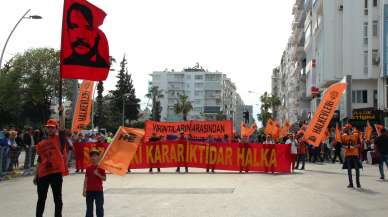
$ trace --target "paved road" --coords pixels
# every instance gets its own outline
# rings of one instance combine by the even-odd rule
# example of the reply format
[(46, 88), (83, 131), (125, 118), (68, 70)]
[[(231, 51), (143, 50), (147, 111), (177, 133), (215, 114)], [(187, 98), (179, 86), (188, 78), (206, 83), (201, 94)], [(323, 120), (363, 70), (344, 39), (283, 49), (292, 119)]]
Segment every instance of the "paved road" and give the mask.
[[(243, 174), (233, 173), (225, 173), (207, 174), (197, 169), (191, 174), (175, 174), (172, 169), (164, 170), (162, 174), (149, 174), (142, 170), (123, 177), (119, 177), (110, 175), (105, 185), (105, 211), (107, 217), (232, 217), (249, 217), (253, 216), (274, 217), (367, 217), (388, 217), (388, 182), (377, 181), (378, 177), (378, 171), (376, 166), (365, 166), (361, 179), (364, 189), (346, 189), (347, 179), (339, 164), (313, 165), (309, 164), (306, 171), (290, 175)], [(32, 184), (30, 176), (0, 183), (0, 217), (29, 217), (34, 216), (36, 197), (35, 188)], [(77, 174), (64, 178), (64, 217), (80, 217), (85, 215), (85, 202), (81, 194), (83, 175)], [(46, 208), (46, 216), (53, 216), (53, 203), (50, 193)]]

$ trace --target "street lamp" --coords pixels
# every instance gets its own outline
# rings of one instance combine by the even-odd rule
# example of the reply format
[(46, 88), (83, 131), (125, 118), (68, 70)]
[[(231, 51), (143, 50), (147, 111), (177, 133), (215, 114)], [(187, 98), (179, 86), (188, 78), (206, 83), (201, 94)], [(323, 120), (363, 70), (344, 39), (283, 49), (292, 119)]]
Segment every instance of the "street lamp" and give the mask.
[(122, 125), (124, 128), (125, 124), (125, 98), (131, 95), (128, 93), (125, 94), (123, 94), (122, 99)]
[(27, 15), (31, 10), (32, 9), (28, 9), (18, 21), (15, 26), (14, 26), (7, 39), (2, 50), (2, 52), (0, 58), (0, 70), (2, 67), (2, 63), (4, 54), (8, 43), (12, 35), (17, 27), (23, 19), (42, 19), (42, 17), (38, 15), (33, 15), (27, 16)]

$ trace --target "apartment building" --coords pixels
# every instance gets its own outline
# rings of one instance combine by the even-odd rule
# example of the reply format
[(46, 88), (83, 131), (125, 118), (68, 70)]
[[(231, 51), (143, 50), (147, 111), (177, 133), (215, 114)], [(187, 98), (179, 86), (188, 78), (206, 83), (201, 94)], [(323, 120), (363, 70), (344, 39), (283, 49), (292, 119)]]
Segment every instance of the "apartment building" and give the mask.
[(245, 106), (238, 93), (235, 84), (224, 73), (216, 71), (214, 72), (210, 72), (197, 64), (196, 66), (178, 71), (172, 70), (156, 71), (152, 73), (152, 86), (157, 86), (164, 92), (164, 98), (161, 99), (162, 112), (161, 113), (161, 121), (180, 121), (183, 117), (174, 113), (174, 106), (177, 102), (179, 95), (187, 95), (189, 98), (193, 106), (193, 110), (189, 113), (189, 119), (198, 120), (216, 120), (222, 118), (233, 120), (236, 128), (241, 123), (238, 112), (241, 112)]
[(304, 27), (306, 16), (306, 12), (304, 2), (303, 0), (296, 0), (292, 10), (294, 17), (292, 24), (292, 33), (288, 41), (286, 48), (283, 53), (279, 66), (273, 70), (272, 79), (272, 94), (280, 99), (281, 105), (274, 109), (274, 116), (282, 125), (285, 120), (294, 123), (298, 121), (307, 119), (308, 114), (310, 109), (308, 104), (308, 100), (306, 97), (306, 74), (305, 70), (306, 66), (306, 55), (304, 49), (305, 36), (304, 31)]

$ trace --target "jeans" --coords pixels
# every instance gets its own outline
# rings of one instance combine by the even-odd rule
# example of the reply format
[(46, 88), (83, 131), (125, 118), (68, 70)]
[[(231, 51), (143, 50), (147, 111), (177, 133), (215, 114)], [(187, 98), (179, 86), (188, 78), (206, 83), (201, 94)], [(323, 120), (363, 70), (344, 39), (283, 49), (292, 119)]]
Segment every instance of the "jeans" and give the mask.
[(0, 178), (2, 176), (3, 170), (3, 155), (4, 147), (2, 146), (0, 146)]
[(346, 157), (345, 160), (347, 166), (349, 182), (349, 185), (353, 185), (352, 170), (352, 168), (354, 168), (356, 172), (356, 184), (359, 185), (360, 185), (360, 171), (358, 159), (356, 156), (349, 156), (351, 157)]
[(39, 178), (38, 177), (37, 184), (38, 200), (37, 204), (36, 213), (36, 217), (42, 217), (44, 212), (47, 195), (49, 186), (51, 186), (54, 201), (55, 205), (55, 217), (62, 217), (62, 184), (63, 180), (62, 175), (61, 173), (57, 173), (49, 175)]
[(86, 195), (86, 203), (87, 207), (86, 212), (86, 217), (93, 217), (93, 204), (95, 201), (96, 207), (96, 216), (99, 217), (103, 217), (104, 215), (104, 207), (103, 209), (104, 199), (103, 193), (102, 191), (100, 192), (87, 192)]
[(297, 157), (297, 163), (295, 167), (295, 169), (298, 169), (299, 167), (299, 163), (302, 162), (302, 168), (300, 169), (304, 169), (305, 167), (306, 158), (306, 154), (298, 154)]
[(341, 156), (342, 146), (337, 144), (336, 148), (335, 146), (334, 156), (332, 160), (333, 163), (335, 163), (337, 158), (338, 157), (342, 165), (343, 162), (342, 155)]
[(388, 168), (388, 155), (381, 155), (381, 158), (379, 164), (379, 169), (381, 177), (382, 178), (384, 179), (385, 178), (384, 171), (384, 162)]

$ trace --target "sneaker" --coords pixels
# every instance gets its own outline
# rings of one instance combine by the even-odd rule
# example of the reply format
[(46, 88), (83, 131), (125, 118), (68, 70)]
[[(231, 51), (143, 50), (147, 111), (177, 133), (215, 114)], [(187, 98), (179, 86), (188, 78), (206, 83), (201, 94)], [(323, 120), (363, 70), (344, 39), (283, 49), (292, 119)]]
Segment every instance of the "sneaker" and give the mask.
[(361, 185), (359, 184), (357, 184), (357, 188), (361, 188)]
[(353, 188), (354, 187), (353, 184), (350, 184), (346, 187), (349, 188)]
[(380, 177), (380, 180), (385, 180), (385, 177)]

